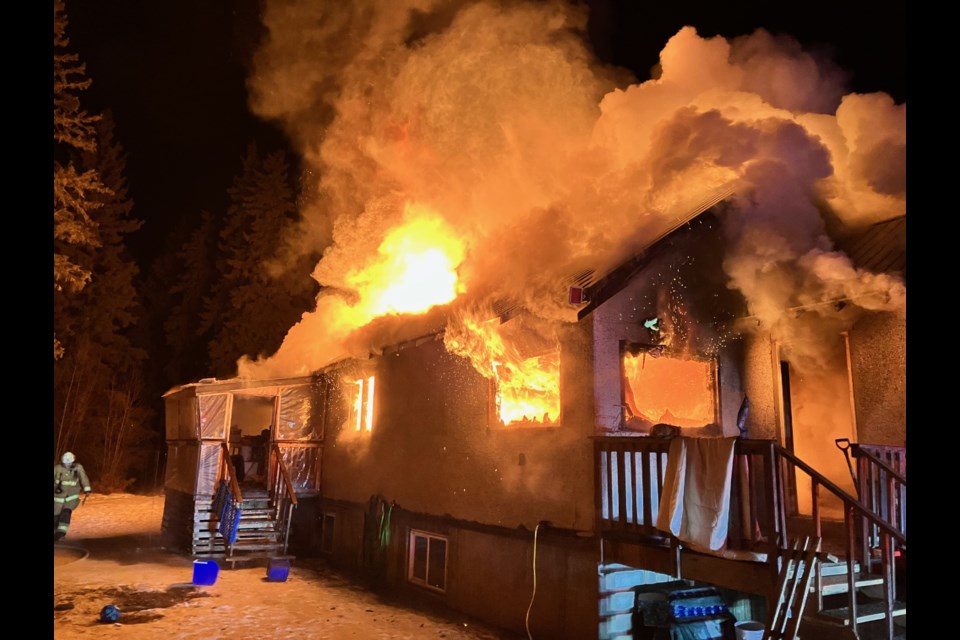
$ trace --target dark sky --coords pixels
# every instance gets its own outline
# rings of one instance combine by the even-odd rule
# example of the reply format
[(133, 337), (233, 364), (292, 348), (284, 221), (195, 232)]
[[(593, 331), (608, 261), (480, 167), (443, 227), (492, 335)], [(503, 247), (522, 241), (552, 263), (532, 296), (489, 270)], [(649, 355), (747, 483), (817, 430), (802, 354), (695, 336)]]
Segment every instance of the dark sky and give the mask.
[[(137, 217), (147, 222), (129, 242), (143, 269), (160, 248), (178, 220), (196, 216), (204, 209), (219, 213), (227, 206), (226, 189), (239, 170), (241, 157), (249, 142), (256, 140), (263, 150), (283, 148), (286, 142), (278, 129), (253, 117), (246, 107), (245, 68), (259, 36), (258, 0), (66, 0), (72, 51), (80, 55), (94, 84), (83, 97), (88, 110), (112, 109), (117, 125), (117, 137), (128, 153), (127, 174)], [(884, 3), (809, 1), (801, 3), (779, 3), (758, 0), (715, 2), (645, 2), (641, 0), (591, 0), (590, 36), (596, 53), (604, 61), (631, 69), (644, 81), (667, 40), (686, 24), (696, 27), (701, 36), (721, 35), (730, 38), (764, 27), (770, 32), (791, 34), (807, 47), (827, 50), (836, 63), (850, 73), (852, 91), (886, 91), (898, 102), (905, 102), (906, 12), (904, 0)]]

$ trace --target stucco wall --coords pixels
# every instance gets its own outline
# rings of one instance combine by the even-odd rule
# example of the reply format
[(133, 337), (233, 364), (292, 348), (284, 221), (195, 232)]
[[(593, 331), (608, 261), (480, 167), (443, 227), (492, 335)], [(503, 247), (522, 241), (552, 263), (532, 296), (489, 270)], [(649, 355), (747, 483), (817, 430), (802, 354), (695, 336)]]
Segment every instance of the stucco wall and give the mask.
[(743, 364), (742, 373), (744, 388), (750, 403), (750, 412), (747, 422), (748, 437), (756, 439), (779, 439), (780, 426), (779, 420), (778, 391), (776, 387), (777, 374), (774, 369), (773, 343), (767, 334), (760, 335), (747, 335), (742, 338), (743, 354)]
[(858, 441), (864, 443), (904, 446), (906, 442), (906, 320), (904, 315), (888, 313), (868, 316), (860, 320), (849, 333), (850, 354), (854, 393)]
[(569, 328), (561, 342), (561, 382), (562, 424), (556, 427), (506, 428), (489, 426), (490, 397), (488, 380), (475, 371), (465, 359), (447, 353), (441, 341), (433, 340), (381, 356), (376, 363), (376, 409), (372, 433), (358, 435), (343, 427), (344, 399), (328, 414), (322, 489), (324, 497), (364, 504), (373, 494), (413, 511), (508, 527), (523, 525), (531, 529), (541, 520), (548, 520), (559, 526), (581, 530), (593, 529), (593, 490), (592, 405), (589, 401), (589, 375), (583, 371), (589, 364), (587, 341), (577, 327)]
[[(736, 418), (743, 396), (743, 378), (741, 370), (745, 356), (743, 346), (729, 335), (724, 335), (708, 314), (697, 318), (696, 297), (715, 296), (708, 283), (701, 282), (682, 295), (676, 294), (688, 288), (686, 282), (697, 280), (697, 271), (708, 267), (702, 264), (692, 268), (689, 262), (690, 246), (686, 243), (680, 243), (655, 258), (620, 290), (591, 313), (593, 332), (594, 397), (597, 431), (616, 431), (620, 423), (623, 398), (620, 358), (620, 342), (657, 345), (658, 335), (643, 326), (645, 321), (656, 317), (660, 318), (661, 334), (673, 333), (673, 337), (663, 337), (663, 343), (668, 353), (715, 358), (718, 365), (718, 405), (717, 418), (725, 436), (737, 436)], [(690, 306), (685, 313), (677, 313), (675, 304), (685, 296)], [(701, 312), (708, 305), (699, 304)], [(665, 304), (665, 296), (671, 300)]]

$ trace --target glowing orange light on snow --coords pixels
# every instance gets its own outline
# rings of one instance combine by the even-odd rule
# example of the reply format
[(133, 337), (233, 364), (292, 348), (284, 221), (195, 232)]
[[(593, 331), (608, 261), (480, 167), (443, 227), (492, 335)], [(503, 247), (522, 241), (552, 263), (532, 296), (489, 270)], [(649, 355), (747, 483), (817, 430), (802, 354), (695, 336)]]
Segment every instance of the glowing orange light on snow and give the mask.
[(425, 207), (408, 204), (405, 210), (406, 223), (389, 231), (378, 249), (378, 258), (361, 270), (354, 271), (347, 276), (347, 282), (360, 293), (361, 305), (370, 318), (386, 314), (415, 313), (423, 312), (434, 306), (451, 302), (462, 290), (456, 271), (465, 256), (464, 243), (441, 217)]

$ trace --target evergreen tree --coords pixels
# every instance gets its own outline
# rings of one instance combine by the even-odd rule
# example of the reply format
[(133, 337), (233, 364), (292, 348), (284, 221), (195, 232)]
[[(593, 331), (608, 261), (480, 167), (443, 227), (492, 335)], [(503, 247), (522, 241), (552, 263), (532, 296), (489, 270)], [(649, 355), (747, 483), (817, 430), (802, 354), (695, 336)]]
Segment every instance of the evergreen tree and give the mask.
[(169, 311), (164, 322), (163, 329), (168, 358), (164, 368), (167, 375), (168, 387), (205, 377), (210, 373), (207, 355), (210, 327), (203, 331), (200, 327), (200, 319), (215, 276), (215, 265), (218, 246), (218, 228), (212, 214), (203, 210), (200, 217), (200, 223), (176, 252), (173, 262), (178, 271), (173, 279), (174, 283), (170, 290)]
[(145, 357), (144, 351), (134, 346), (127, 333), (140, 315), (134, 281), (139, 271), (126, 249), (126, 236), (141, 227), (141, 222), (132, 217), (133, 202), (129, 199), (124, 175), (126, 159), (123, 149), (113, 138), (113, 122), (108, 114), (95, 124), (96, 142), (78, 156), (76, 165), (85, 173), (92, 172), (99, 176), (106, 188), (91, 197), (90, 216), (98, 231), (99, 246), (81, 245), (73, 247), (71, 257), (76, 265), (91, 275), (88, 284), (81, 290), (55, 301), (55, 328), (68, 348), (54, 366), (54, 402), (57, 451), (70, 449), (87, 460), (86, 467), (102, 487), (123, 489), (131, 482), (130, 471), (141, 464), (136, 445), (150, 436), (146, 423), (148, 415), (142, 404), (141, 368)]
[[(83, 289), (91, 278), (91, 271), (76, 260), (76, 251), (100, 247), (97, 225), (91, 215), (99, 205), (96, 196), (110, 193), (95, 169), (78, 170), (75, 163), (78, 152), (93, 152), (96, 148), (95, 126), (100, 117), (83, 111), (78, 94), (90, 86), (91, 80), (86, 78), (85, 65), (80, 63), (77, 55), (65, 52), (69, 42), (65, 32), (68, 22), (63, 0), (54, 0), (54, 87), (53, 130), (55, 149), (53, 184), (54, 206), (54, 285), (55, 299), (68, 297)], [(65, 350), (55, 330), (54, 337), (54, 359), (60, 358)]]
[(255, 357), (274, 353), (283, 341), (287, 331), (313, 303), (316, 291), (315, 283), (309, 276), (309, 267), (302, 261), (289, 266), (278, 259), (283, 252), (283, 234), (296, 217), (295, 195), (290, 185), (289, 167), (283, 153), (275, 152), (262, 157), (252, 144), (244, 159), (241, 173), (229, 189), (230, 202), (220, 235), (217, 268), (218, 277), (206, 301), (200, 331), (212, 331), (209, 351), (212, 374), (218, 377), (235, 376), (237, 360), (244, 355)]

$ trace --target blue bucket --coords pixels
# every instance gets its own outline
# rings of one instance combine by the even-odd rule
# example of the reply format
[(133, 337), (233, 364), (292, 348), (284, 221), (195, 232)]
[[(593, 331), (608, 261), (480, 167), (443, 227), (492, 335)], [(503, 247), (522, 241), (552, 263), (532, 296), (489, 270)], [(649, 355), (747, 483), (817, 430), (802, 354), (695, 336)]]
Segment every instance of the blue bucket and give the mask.
[(211, 560), (195, 560), (193, 563), (193, 585), (213, 585), (216, 581), (218, 575), (219, 567), (215, 561)]
[(286, 559), (275, 559), (277, 558), (269, 560), (267, 572), (267, 580), (271, 582), (286, 582), (290, 569), (290, 562)]

